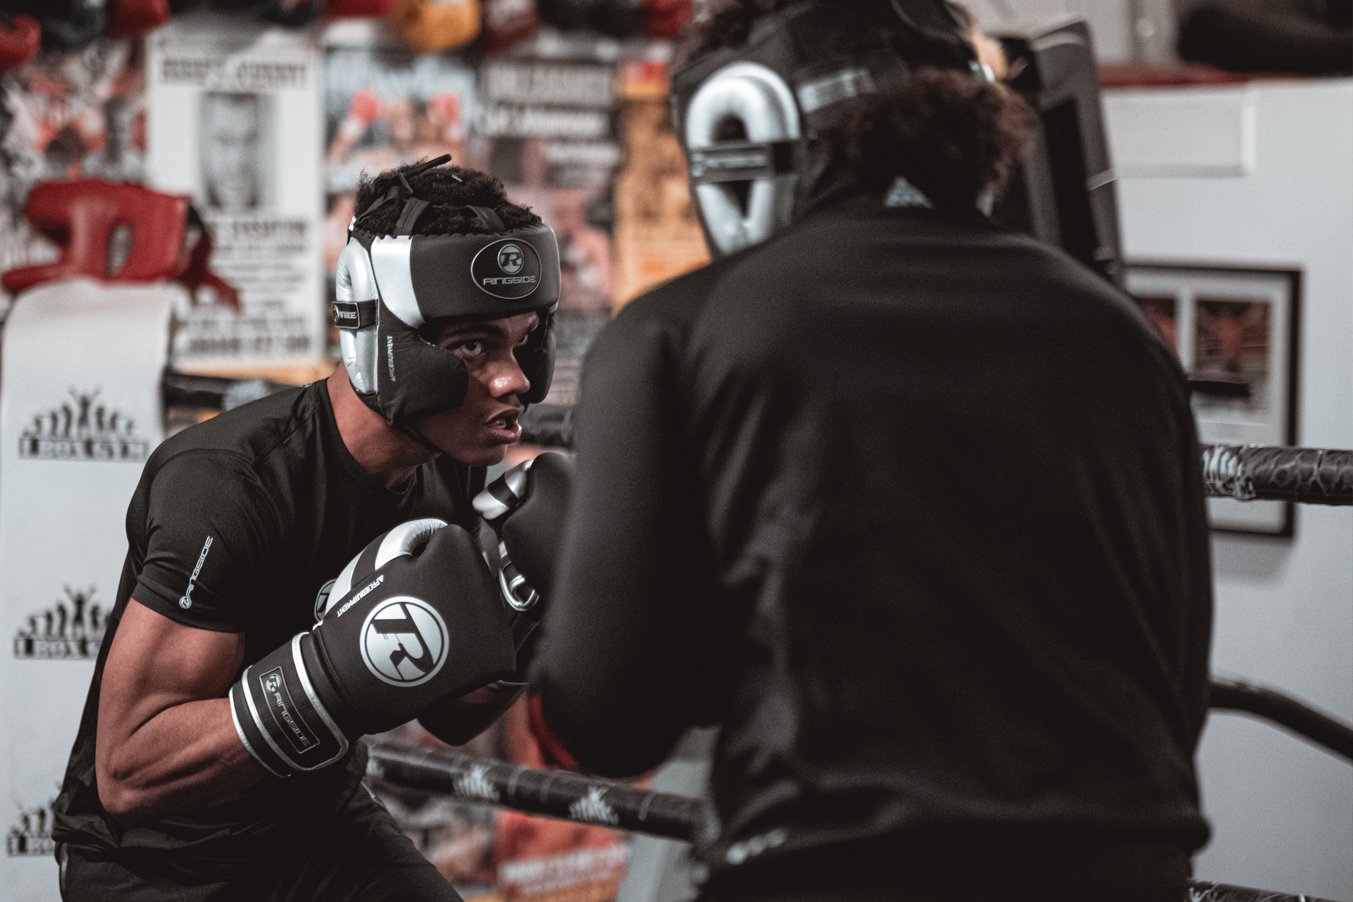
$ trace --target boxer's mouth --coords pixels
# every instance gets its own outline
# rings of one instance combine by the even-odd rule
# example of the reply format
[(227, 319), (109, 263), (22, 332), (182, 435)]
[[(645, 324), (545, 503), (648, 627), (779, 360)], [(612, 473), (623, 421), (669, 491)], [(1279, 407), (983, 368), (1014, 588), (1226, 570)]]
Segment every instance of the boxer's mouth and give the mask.
[(520, 438), (521, 430), (520, 420), (521, 410), (512, 409), (503, 411), (486, 421), (486, 427), (502, 443), (514, 443)]

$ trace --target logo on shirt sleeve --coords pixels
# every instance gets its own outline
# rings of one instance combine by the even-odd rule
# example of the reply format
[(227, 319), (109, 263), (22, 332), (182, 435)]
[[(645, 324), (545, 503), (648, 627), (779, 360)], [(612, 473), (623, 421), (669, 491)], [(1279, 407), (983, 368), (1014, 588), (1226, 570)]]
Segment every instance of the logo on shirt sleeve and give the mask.
[(193, 602), (191, 597), (196, 585), (197, 580), (213, 543), (213, 537), (208, 534), (205, 541), (189, 580), (185, 591), (178, 601), (179, 606), (185, 610), (191, 608)]

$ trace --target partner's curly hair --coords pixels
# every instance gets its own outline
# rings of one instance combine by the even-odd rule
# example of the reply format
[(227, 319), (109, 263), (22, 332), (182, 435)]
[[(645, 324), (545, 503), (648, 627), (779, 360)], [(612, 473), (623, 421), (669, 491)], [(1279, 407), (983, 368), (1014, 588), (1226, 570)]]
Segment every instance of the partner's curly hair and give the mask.
[[(1037, 125), (1036, 114), (1024, 99), (1003, 84), (982, 81), (963, 71), (925, 67), (879, 85), (877, 92), (847, 102), (821, 131), (821, 150), (833, 164), (848, 167), (867, 188), (885, 190), (899, 174), (913, 183), (938, 207), (970, 206), (986, 192), (1000, 192), (1032, 143)], [(718, 50), (745, 44), (757, 18), (804, 0), (724, 0), (686, 31), (679, 53), (682, 63), (697, 60)], [(979, 32), (970, 13), (959, 4), (952, 4), (969, 26), (972, 43), (981, 60), (1000, 76), (1006, 69), (998, 44)], [(835, 4), (864, 3), (878, 4), (882, 0), (821, 0)]]

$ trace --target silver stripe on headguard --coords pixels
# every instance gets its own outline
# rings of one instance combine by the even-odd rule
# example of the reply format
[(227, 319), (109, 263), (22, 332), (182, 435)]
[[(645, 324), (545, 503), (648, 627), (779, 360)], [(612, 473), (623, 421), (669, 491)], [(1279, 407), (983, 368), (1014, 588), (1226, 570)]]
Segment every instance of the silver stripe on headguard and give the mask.
[[(784, 148), (801, 137), (799, 112), (787, 84), (771, 69), (757, 62), (735, 61), (717, 70), (694, 91), (684, 109), (680, 131), (685, 138), (691, 182), (708, 240), (719, 253), (726, 254), (760, 242), (791, 220), (799, 177), (793, 169), (775, 165), (776, 148)], [(744, 140), (731, 143), (718, 133), (731, 119), (740, 122)]]
[(947, 0), (855, 0), (846, 14), (843, 3), (804, 0), (765, 14), (754, 22), (744, 45), (719, 49), (680, 68), (672, 77), (672, 99), (676, 130), (686, 155), (696, 210), (712, 254), (717, 257), (760, 243), (793, 222), (804, 200), (834, 175), (819, 170), (813, 152), (819, 129), (844, 101), (873, 92), (882, 77), (900, 75), (922, 65), (969, 70), (982, 79), (990, 76), (977, 62), (964, 21)]
[[(531, 387), (521, 396), (524, 404), (542, 401), (550, 387), (554, 354), (553, 317), (558, 305), (560, 278), (559, 250), (554, 232), (544, 224), (508, 230), (494, 211), (481, 207), (469, 207), (493, 232), (482, 234), (426, 235), (408, 234), (429, 202), (401, 193), (404, 206), (393, 234), (377, 234), (363, 226), (363, 213), (354, 218), (336, 270), (336, 291), (330, 317), (339, 331), (341, 355), (355, 391), (364, 402), (391, 423), (407, 424), (408, 419), (456, 407), (463, 401), (468, 382), (466, 367), (453, 353), (429, 343), (418, 332), (428, 321), (448, 317), (498, 319), (530, 312), (538, 312), (542, 321), (516, 355)], [(424, 165), (428, 168), (450, 160), (445, 156)]]

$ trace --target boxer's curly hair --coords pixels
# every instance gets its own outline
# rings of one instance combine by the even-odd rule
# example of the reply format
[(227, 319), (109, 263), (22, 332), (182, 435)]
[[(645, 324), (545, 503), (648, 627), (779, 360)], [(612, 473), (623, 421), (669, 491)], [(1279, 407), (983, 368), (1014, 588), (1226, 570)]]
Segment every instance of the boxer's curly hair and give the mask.
[(529, 208), (509, 201), (501, 181), (493, 175), (474, 169), (448, 164), (419, 171), (422, 160), (385, 171), (375, 176), (362, 175), (357, 188), (355, 208), (362, 219), (362, 227), (375, 233), (392, 233), (401, 211), (402, 203), (386, 203), (369, 209), (393, 187), (401, 185), (401, 175), (415, 196), (430, 202), (431, 206), (418, 220), (416, 233), (429, 235), (482, 234), (493, 233), (468, 206), (486, 207), (496, 212), (508, 230), (539, 225), (543, 220)]
[[(821, 150), (832, 163), (853, 169), (859, 182), (871, 190), (886, 191), (898, 175), (906, 177), (939, 207), (969, 207), (987, 192), (999, 193), (1032, 144), (1038, 116), (1024, 99), (1003, 84), (980, 81), (967, 72), (922, 66), (907, 75), (880, 84), (875, 93), (849, 101), (821, 130)], [(725, 0), (687, 30), (678, 55), (683, 62), (694, 61), (720, 49), (745, 45), (756, 19), (802, 0)], [(955, 2), (954, 7), (968, 24), (972, 43), (979, 56), (1000, 78), (1006, 70), (999, 44), (980, 33), (969, 11)]]

